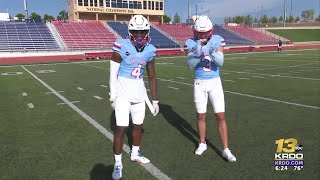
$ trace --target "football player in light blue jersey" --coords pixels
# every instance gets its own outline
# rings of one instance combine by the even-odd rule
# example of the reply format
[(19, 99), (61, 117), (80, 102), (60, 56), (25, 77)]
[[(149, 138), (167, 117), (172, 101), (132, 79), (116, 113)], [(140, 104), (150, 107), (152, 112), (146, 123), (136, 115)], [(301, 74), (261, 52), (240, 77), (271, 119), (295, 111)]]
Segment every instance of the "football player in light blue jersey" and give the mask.
[(217, 121), (219, 132), (223, 147), (222, 156), (230, 162), (236, 161), (236, 157), (231, 152), (228, 146), (228, 140), (227, 125), (225, 115), (225, 107), (224, 94), (220, 76), (220, 68), (223, 64), (224, 60), (223, 50), (225, 45), (224, 39), (218, 35), (213, 35), (213, 28), (211, 20), (206, 16), (199, 16), (194, 23), (194, 37), (186, 40), (185, 48), (188, 58), (187, 63), (190, 69), (195, 70), (194, 91), (194, 100), (197, 112), (197, 122), (200, 141), (198, 148), (194, 151), (196, 155), (200, 155), (207, 149), (206, 138), (206, 115), (208, 98), (210, 99)]
[[(119, 39), (114, 43), (113, 48), (112, 60), (110, 62), (110, 79), (109, 83), (110, 87), (110, 102), (115, 111), (116, 121), (116, 128), (114, 136), (113, 149), (115, 160), (114, 170), (112, 174), (112, 179), (121, 179), (123, 166), (122, 161), (122, 152), (124, 141), (124, 135), (129, 124), (129, 115), (131, 114), (133, 127), (132, 134), (132, 147), (130, 157), (131, 161), (135, 161), (146, 165), (150, 160), (139, 153), (142, 133), (142, 127), (145, 116), (145, 101), (147, 103), (154, 116), (158, 114), (159, 110), (157, 94), (157, 84), (154, 66), (155, 61), (154, 59), (156, 51), (155, 47), (149, 43), (150, 39), (149, 35), (150, 29), (150, 25), (147, 19), (141, 15), (134, 15), (128, 23), (129, 39)], [(152, 105), (149, 101), (143, 79), (144, 69), (147, 69), (152, 99)]]

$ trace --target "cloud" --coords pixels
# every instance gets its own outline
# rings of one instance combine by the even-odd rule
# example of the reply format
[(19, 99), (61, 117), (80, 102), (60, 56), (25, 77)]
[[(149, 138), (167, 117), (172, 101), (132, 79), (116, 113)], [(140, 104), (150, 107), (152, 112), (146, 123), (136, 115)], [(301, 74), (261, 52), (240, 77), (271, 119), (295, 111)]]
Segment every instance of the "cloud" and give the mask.
[(220, 18), (227, 17), (231, 17), (239, 15), (256, 14), (261, 10), (261, 6), (263, 6), (263, 9), (266, 10), (271, 9), (277, 6), (281, 6), (282, 5), (282, 1), (276, 0), (203, 0), (202, 2), (198, 3), (197, 2), (198, 10), (198, 14), (205, 14), (209, 16), (210, 17)]

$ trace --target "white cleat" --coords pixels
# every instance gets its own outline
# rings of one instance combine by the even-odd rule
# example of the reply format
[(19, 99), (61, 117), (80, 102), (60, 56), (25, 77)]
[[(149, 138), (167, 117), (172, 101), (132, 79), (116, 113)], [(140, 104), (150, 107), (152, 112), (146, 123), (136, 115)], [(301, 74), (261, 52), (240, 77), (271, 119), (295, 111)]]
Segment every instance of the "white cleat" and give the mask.
[(198, 147), (195, 151), (195, 155), (202, 155), (204, 151), (208, 150), (207, 149), (207, 144), (205, 143), (200, 143)]
[(114, 169), (112, 175), (112, 179), (115, 180), (120, 180), (122, 177), (122, 170), (123, 166), (121, 165), (114, 165)]
[(230, 162), (235, 162), (236, 161), (236, 157), (231, 153), (231, 151), (227, 148), (223, 150), (222, 153), (222, 157), (229, 161)]
[(138, 153), (138, 155), (132, 155), (131, 153), (131, 161), (136, 162), (143, 164), (147, 164), (150, 163), (150, 160), (142, 155), (141, 153)]

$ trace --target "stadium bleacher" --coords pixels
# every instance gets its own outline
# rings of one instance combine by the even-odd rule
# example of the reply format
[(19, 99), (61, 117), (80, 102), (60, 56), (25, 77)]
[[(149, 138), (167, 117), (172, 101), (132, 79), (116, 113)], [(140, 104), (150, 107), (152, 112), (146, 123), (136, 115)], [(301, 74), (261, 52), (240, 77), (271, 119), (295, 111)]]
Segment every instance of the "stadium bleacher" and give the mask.
[(0, 51), (30, 51), (47, 50), (58, 50), (59, 47), (48, 28), (44, 22), (38, 22), (31, 20), (26, 21), (0, 21)]
[[(193, 31), (191, 27), (185, 24), (161, 24), (157, 23), (156, 26), (177, 40), (180, 44), (184, 44), (187, 39), (193, 36)], [(229, 31), (220, 26), (216, 25), (214, 27), (214, 33), (223, 37), (227, 43), (227, 45), (249, 45), (253, 44), (253, 42), (240, 36), (235, 33)]]
[(252, 45), (253, 43), (253, 42), (247, 39), (242, 37), (237, 34), (230, 31), (229, 30), (217, 25), (215, 25), (214, 28), (214, 34), (216, 34), (222, 36), (225, 40), (227, 44), (227, 46), (230, 45)]
[[(156, 29), (151, 26), (150, 33), (151, 40), (150, 43), (154, 45), (157, 48), (178, 48), (181, 46), (160, 32)], [(118, 22), (107, 22), (109, 26), (113, 29), (123, 38), (127, 38), (128, 34), (127, 25), (126, 23)]]
[(224, 27), (238, 34), (259, 44), (274, 44), (278, 42), (278, 39), (275, 38), (267, 35), (261, 32), (257, 31), (252, 28), (245, 26), (226, 26)]
[(55, 26), (59, 33), (61, 37), (69, 49), (110, 49), (116, 39), (115, 35), (107, 29), (104, 25), (99, 22), (93, 21), (95, 22), (68, 22), (52, 21), (53, 25)]
[(193, 32), (192, 28), (185, 24), (164, 24), (154, 23), (154, 25), (155, 25), (163, 31), (165, 32), (177, 40), (180, 44), (184, 44), (187, 39), (193, 36)]

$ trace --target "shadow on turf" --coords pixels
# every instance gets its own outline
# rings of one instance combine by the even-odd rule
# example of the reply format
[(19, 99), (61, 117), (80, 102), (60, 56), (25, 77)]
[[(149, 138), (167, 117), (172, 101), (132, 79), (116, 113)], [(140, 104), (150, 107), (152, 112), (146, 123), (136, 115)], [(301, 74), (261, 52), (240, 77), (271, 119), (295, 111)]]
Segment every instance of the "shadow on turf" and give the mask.
[(113, 165), (111, 165), (107, 166), (101, 163), (98, 163), (97, 165), (96, 163), (90, 172), (90, 180), (110, 180), (112, 179)]
[[(187, 121), (174, 111), (170, 105), (163, 104), (159, 104), (160, 108), (160, 112), (168, 123), (174, 127), (182, 134), (192, 142), (194, 143), (195, 147), (196, 148), (197, 148), (199, 143), (198, 141), (199, 137), (198, 133)], [(211, 142), (206, 139), (207, 145), (212, 149), (222, 158), (221, 151), (216, 148)], [(197, 138), (196, 140), (194, 137), (195, 135)]]

